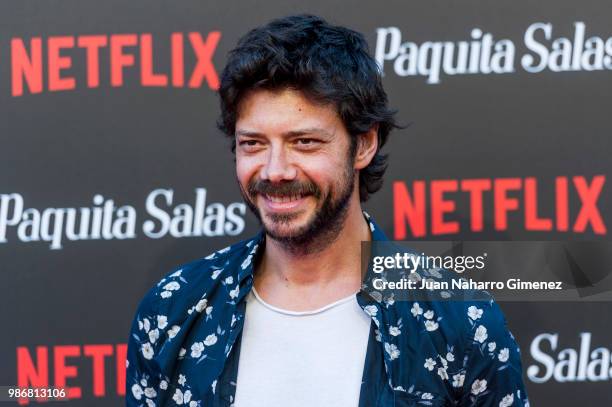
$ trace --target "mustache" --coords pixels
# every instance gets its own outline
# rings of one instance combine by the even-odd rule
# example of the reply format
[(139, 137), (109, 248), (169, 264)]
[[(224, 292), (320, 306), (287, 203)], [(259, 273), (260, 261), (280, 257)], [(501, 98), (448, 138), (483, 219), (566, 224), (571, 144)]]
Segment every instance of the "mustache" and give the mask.
[(280, 183), (273, 183), (267, 180), (253, 180), (248, 183), (247, 190), (248, 194), (253, 197), (258, 194), (267, 195), (284, 196), (307, 195), (313, 195), (318, 198), (321, 196), (321, 191), (315, 184), (309, 181), (284, 181)]

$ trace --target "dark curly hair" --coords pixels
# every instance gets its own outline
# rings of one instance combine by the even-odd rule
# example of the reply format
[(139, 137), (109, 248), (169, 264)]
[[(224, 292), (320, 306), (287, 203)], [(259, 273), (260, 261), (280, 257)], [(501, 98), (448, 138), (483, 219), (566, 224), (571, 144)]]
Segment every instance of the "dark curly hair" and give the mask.
[(380, 149), (386, 142), (391, 129), (400, 127), (394, 120), (395, 110), (389, 109), (378, 66), (369, 53), (368, 46), (362, 34), (344, 27), (330, 25), (322, 18), (311, 15), (297, 15), (277, 19), (250, 31), (240, 39), (236, 47), (229, 54), (227, 63), (221, 75), (220, 90), (221, 115), (217, 125), (222, 132), (233, 138), (231, 151), (235, 152), (235, 127), (239, 102), (246, 91), (258, 88), (269, 89), (293, 88), (300, 91), (313, 102), (325, 105), (334, 105), (351, 138), (351, 157), (355, 155), (358, 135), (365, 133), (378, 124), (378, 149), (370, 164), (359, 172), (360, 200), (365, 201), (382, 186), (384, 173), (387, 167), (387, 155), (381, 154)]

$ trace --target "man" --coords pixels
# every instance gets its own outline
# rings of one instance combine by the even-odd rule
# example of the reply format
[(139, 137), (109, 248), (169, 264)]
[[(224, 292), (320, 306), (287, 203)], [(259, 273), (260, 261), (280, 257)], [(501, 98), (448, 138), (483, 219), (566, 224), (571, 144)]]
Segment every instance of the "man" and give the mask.
[(333, 26), (318, 17), (302, 15), (279, 19), (249, 32), (231, 53), (222, 75), (220, 128), (233, 139), (237, 178), (243, 197), (262, 224), (262, 231), (256, 236), (172, 271), (147, 294), (137, 311), (129, 341), (126, 398), (128, 406), (362, 406), (493, 406), (528, 405), (521, 377), (519, 350), (497, 305), (492, 300), (481, 302), (396, 301), (378, 298), (362, 288), (361, 242), (388, 240), (380, 229), (361, 208), (361, 203), (380, 188), (387, 159), (379, 152), (392, 128), (396, 127), (375, 61), (370, 56), (363, 36), (349, 29)]

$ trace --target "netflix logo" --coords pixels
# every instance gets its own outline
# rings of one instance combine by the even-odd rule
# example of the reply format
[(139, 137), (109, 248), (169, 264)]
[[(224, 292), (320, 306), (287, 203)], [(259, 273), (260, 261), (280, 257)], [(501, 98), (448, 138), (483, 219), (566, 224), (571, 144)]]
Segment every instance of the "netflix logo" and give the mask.
[[(83, 371), (78, 369), (87, 366), (91, 369), (92, 384), (91, 382), (91, 390), (94, 397), (105, 397), (109, 393), (121, 396), (125, 395), (127, 344), (112, 345), (108, 344), (89, 344), (87, 345), (72, 345), (38, 346), (33, 349), (23, 346), (17, 347), (17, 386), (21, 388), (46, 388), (51, 387), (65, 389), (66, 393), (66, 399), (79, 399), (83, 397), (84, 391), (81, 386), (74, 385), (75, 382), (82, 382)], [(28, 398), (21, 398), (18, 403), (23, 406), (29, 403)], [(37, 398), (37, 402), (51, 401), (51, 399)], [(111, 376), (115, 382), (111, 384), (106, 384)], [(109, 363), (113, 366), (114, 374), (108, 369)], [(89, 388), (84, 392), (90, 392)]]
[[(410, 183), (399, 181), (393, 182), (394, 230), (394, 239), (401, 240), (409, 237), (420, 238), (428, 236), (457, 234), (463, 232), (485, 232), (485, 219), (491, 219), (491, 230), (501, 232), (508, 230), (509, 217), (518, 215), (525, 231), (585, 233), (591, 231), (598, 235), (607, 235), (607, 228), (598, 206), (606, 178), (604, 174), (591, 177), (579, 176), (559, 176), (544, 186), (545, 182), (534, 177), (518, 178), (496, 178), (428, 180), (416, 180)], [(459, 203), (467, 205), (469, 209), (463, 217), (468, 217), (467, 231), (459, 220), (458, 207)], [(542, 196), (540, 191), (553, 191), (549, 196)], [(578, 206), (570, 205), (570, 202), (578, 202)]]
[[(35, 93), (74, 90), (78, 87), (97, 88), (102, 84), (117, 87), (125, 86), (124, 74), (128, 69), (137, 70), (139, 74), (139, 85), (145, 87), (176, 87), (201, 88), (205, 82), (211, 90), (217, 90), (219, 86), (219, 78), (212, 61), (221, 33), (217, 31), (212, 31), (204, 36), (198, 32), (183, 33), (177, 32), (160, 41), (169, 46), (169, 52), (163, 55), (154, 53), (155, 39), (151, 33), (132, 34), (92, 35), (36, 37), (28, 39), (12, 38), (10, 42), (11, 82), (11, 95), (15, 97)], [(77, 77), (73, 66), (78, 63), (85, 66), (85, 77)], [(168, 72), (163, 72), (156, 66), (154, 61), (165, 60), (169, 62)], [(186, 64), (188, 58), (195, 59), (195, 64)], [(101, 60), (108, 61), (108, 66), (102, 66)]]

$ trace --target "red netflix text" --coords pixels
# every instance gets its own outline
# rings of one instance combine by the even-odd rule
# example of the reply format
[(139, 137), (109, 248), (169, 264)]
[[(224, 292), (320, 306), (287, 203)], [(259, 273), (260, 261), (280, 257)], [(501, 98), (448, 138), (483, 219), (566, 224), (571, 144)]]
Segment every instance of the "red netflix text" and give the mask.
[[(74, 385), (82, 374), (78, 367), (86, 358), (91, 366), (93, 381), (91, 385), (91, 391), (94, 397), (105, 397), (108, 391), (120, 396), (125, 395), (126, 370), (127, 344), (112, 345), (108, 344), (91, 344), (87, 345), (72, 345), (38, 346), (33, 349), (22, 347), (17, 347), (17, 387), (26, 388), (38, 387), (43, 388), (52, 387), (66, 389), (66, 399), (77, 399), (82, 398), (84, 392), (82, 387)], [(105, 368), (108, 358), (112, 361), (115, 371), (115, 382), (112, 386), (113, 390), (107, 388), (107, 378), (110, 374)], [(20, 405), (28, 404), (29, 400), (25, 398), (19, 400)], [(36, 398), (37, 402), (45, 402), (50, 400), (44, 398)], [(86, 391), (90, 391), (89, 387)]]
[[(399, 180), (393, 183), (394, 223), (394, 238), (398, 240), (405, 239), (409, 236), (419, 238), (429, 235), (448, 235), (462, 232), (460, 222), (452, 219), (457, 210), (457, 202), (461, 199), (467, 200), (469, 208), (469, 222), (467, 226), (470, 232), (480, 232), (484, 230), (484, 218), (492, 218), (492, 230), (497, 231), (508, 231), (509, 214), (516, 211), (522, 219), (522, 223), (526, 231), (585, 233), (588, 229), (599, 235), (607, 235), (607, 228), (597, 205), (606, 180), (605, 175), (597, 175), (589, 179), (583, 176), (559, 176), (554, 179), (547, 189), (553, 191), (552, 204), (545, 208), (541, 207), (542, 197), (538, 195), (538, 181), (535, 177), (517, 178), (486, 178), (476, 179), (416, 180), (408, 184)], [(576, 197), (580, 207), (570, 212), (570, 201)]]
[[(154, 39), (151, 33), (133, 34), (93, 35), (34, 37), (27, 40), (20, 38), (11, 38), (11, 96), (20, 96), (26, 93), (35, 94), (47, 91), (66, 91), (73, 90), (80, 86), (95, 88), (99, 87), (101, 82), (101, 56), (109, 61), (107, 82), (113, 87), (120, 87), (124, 85), (124, 71), (139, 68), (139, 82), (142, 87), (179, 87), (200, 88), (205, 81), (210, 89), (217, 90), (219, 86), (219, 78), (212, 61), (213, 56), (221, 35), (220, 31), (210, 31), (205, 38), (198, 31), (185, 34), (177, 32), (170, 35), (170, 55), (154, 55)], [(77, 78), (71, 70), (75, 58), (85, 64), (85, 78)], [(160, 72), (154, 64), (160, 57), (169, 58), (169, 72)], [(195, 65), (186, 71), (186, 52), (190, 52), (195, 59)]]

